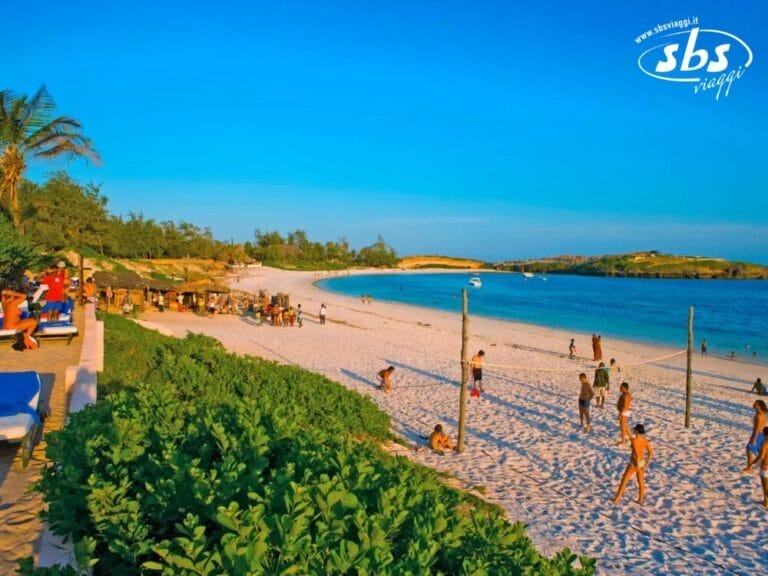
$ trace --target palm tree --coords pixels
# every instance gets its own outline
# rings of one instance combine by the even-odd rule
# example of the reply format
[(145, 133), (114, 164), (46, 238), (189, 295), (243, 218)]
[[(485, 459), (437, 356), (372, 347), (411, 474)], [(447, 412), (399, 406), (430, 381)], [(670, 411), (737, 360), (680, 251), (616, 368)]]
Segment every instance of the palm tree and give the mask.
[(91, 146), (90, 140), (79, 132), (82, 125), (75, 119), (64, 116), (52, 118), (55, 107), (54, 101), (43, 86), (30, 99), (26, 95), (16, 96), (9, 90), (0, 91), (0, 164), (0, 200), (7, 194), (10, 203), (12, 220), (15, 228), (20, 229), (21, 222), (18, 194), (18, 186), (27, 167), (27, 160), (33, 158), (46, 159), (64, 156), (75, 157), (84, 157), (98, 164), (100, 159), (97, 153)]

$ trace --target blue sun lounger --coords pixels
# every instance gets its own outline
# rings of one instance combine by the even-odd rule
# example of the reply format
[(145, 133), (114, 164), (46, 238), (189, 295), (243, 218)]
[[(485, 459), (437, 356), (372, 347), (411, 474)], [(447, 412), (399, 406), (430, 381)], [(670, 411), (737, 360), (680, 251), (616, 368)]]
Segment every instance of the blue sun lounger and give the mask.
[(22, 456), (23, 466), (27, 465), (37, 437), (37, 433), (41, 423), (39, 412), (39, 404), (41, 392), (41, 383), (38, 373), (34, 371), (22, 372), (0, 372), (0, 441), (23, 443), (23, 452)]

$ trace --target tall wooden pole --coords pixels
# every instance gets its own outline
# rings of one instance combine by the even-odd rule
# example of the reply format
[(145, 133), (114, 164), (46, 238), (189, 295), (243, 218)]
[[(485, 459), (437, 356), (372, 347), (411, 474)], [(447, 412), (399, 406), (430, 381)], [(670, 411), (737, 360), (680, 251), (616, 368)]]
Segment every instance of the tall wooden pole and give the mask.
[(693, 326), (694, 310), (693, 306), (690, 305), (688, 319), (688, 338), (687, 359), (686, 382), (686, 394), (685, 417), (685, 427), (690, 429), (691, 405), (692, 383), (692, 368), (693, 346)]
[(460, 400), (459, 414), (458, 435), (456, 451), (460, 453), (464, 451), (465, 408), (469, 367), (467, 359), (468, 329), (469, 318), (468, 315), (468, 297), (466, 289), (462, 289), (462, 334), (461, 357), (461, 377)]
[(85, 302), (84, 295), (84, 261), (82, 253), (79, 253), (79, 271), (78, 294), (78, 301), (80, 306), (83, 306)]

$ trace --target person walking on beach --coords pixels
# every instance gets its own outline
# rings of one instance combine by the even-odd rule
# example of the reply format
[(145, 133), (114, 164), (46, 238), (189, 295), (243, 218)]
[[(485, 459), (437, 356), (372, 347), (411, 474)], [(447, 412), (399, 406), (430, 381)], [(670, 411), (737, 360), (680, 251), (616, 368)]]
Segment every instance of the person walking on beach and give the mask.
[[(760, 477), (763, 494), (762, 506), (768, 510), (768, 442), (764, 442), (759, 452), (757, 460), (760, 465)], [(763, 436), (768, 438), (768, 427), (763, 427)]]
[(580, 426), (584, 428), (585, 432), (591, 432), (590, 411), (590, 402), (594, 395), (594, 392), (585, 373), (580, 373), (579, 377), (581, 388), (578, 401), (580, 422)]
[(592, 342), (594, 361), (598, 361), (602, 360), (601, 337), (602, 336), (593, 334), (592, 337)]
[(641, 505), (643, 504), (646, 491), (644, 477), (645, 470), (648, 466), (653, 456), (653, 451), (651, 445), (645, 435), (645, 430), (643, 424), (637, 424), (634, 428), (635, 436), (631, 438), (631, 450), (630, 461), (627, 465), (616, 494), (612, 501), (614, 504), (618, 504), (626, 489), (628, 483), (632, 476), (636, 474), (639, 491), (638, 499), (634, 502)]
[(609, 371), (605, 367), (604, 363), (601, 362), (595, 372), (593, 384), (595, 393), (597, 397), (596, 404), (599, 408), (603, 409), (607, 392), (609, 389)]
[(574, 355), (576, 351), (576, 347), (575, 342), (573, 338), (571, 338), (569, 345), (569, 357), (571, 360), (574, 359)]
[(765, 441), (765, 437), (762, 431), (766, 426), (766, 417), (768, 414), (768, 408), (764, 400), (757, 400), (752, 404), (755, 411), (753, 422), (753, 427), (749, 442), (746, 446), (747, 466), (744, 470), (745, 473), (751, 472), (754, 464), (758, 460), (758, 456)]
[(470, 361), (470, 365), (473, 381), (473, 392), (476, 390), (478, 394), (483, 392), (483, 387), (482, 383), (483, 375), (483, 363), (485, 354), (483, 350), (479, 350), (477, 354), (472, 357)]
[(385, 392), (391, 391), (391, 375), (395, 370), (394, 366), (389, 366), (389, 367), (378, 372), (377, 377), (380, 383), (380, 389)]
[(701, 348), (701, 356), (705, 358), (708, 354), (707, 353), (707, 340), (703, 339), (700, 346)]
[(301, 328), (303, 325), (303, 313), (302, 309), (301, 304), (297, 305), (296, 317), (296, 321), (297, 325)]
[(434, 429), (429, 438), (429, 447), (436, 452), (442, 455), (446, 449), (452, 449), (453, 445), (451, 439), (443, 431), (442, 424), (437, 424)]
[(629, 385), (627, 382), (623, 382), (620, 386), (621, 395), (618, 400), (617, 407), (620, 429), (621, 439), (618, 444), (623, 445), (630, 439), (629, 428), (628, 429), (629, 418), (631, 415), (631, 395), (629, 392)]
[(326, 321), (326, 314), (327, 310), (326, 306), (323, 302), (320, 307), (319, 316), (319, 320), (321, 325), (325, 325)]

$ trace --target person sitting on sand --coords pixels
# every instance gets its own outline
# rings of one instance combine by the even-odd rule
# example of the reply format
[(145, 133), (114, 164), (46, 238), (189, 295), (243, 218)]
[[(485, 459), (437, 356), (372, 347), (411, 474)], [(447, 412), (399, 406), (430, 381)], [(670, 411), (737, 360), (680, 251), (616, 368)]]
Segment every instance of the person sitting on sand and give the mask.
[(614, 370), (618, 373), (622, 372), (621, 371), (621, 367), (617, 365), (615, 358), (611, 358), (609, 364), (609, 365), (606, 370), (610, 374), (610, 370)]
[(762, 383), (761, 378), (758, 377), (750, 391), (750, 392), (754, 392), (761, 396), (766, 395), (766, 387), (764, 383)]
[(597, 397), (596, 404), (600, 408), (604, 408), (604, 404), (610, 381), (609, 372), (605, 367), (605, 363), (601, 362), (595, 372), (593, 384), (595, 393)]
[(623, 446), (630, 438), (628, 424), (631, 413), (631, 395), (629, 392), (629, 385), (627, 382), (623, 382), (620, 386), (621, 395), (618, 400), (617, 407), (620, 429), (621, 439), (618, 444)]
[(631, 454), (629, 463), (628, 463), (615, 496), (612, 500), (613, 504), (618, 504), (632, 476), (636, 474), (639, 490), (639, 495), (636, 503), (642, 505), (644, 500), (646, 490), (645, 489), (644, 474), (653, 456), (653, 451), (651, 446), (645, 435), (645, 430), (643, 424), (637, 424), (634, 428), (635, 436), (631, 438)]
[(395, 369), (394, 366), (389, 366), (389, 367), (378, 372), (377, 377), (380, 383), (380, 389), (385, 392), (391, 391), (391, 376)]
[(751, 472), (754, 464), (758, 459), (758, 455), (765, 441), (765, 437), (762, 432), (766, 425), (766, 417), (768, 413), (768, 408), (764, 400), (757, 400), (752, 404), (755, 411), (753, 422), (753, 427), (751, 437), (746, 447), (747, 465), (743, 472)]
[(25, 294), (9, 289), (3, 289), (0, 296), (2, 302), (3, 316), (2, 328), (11, 330), (14, 329), (22, 332), (24, 345), (25, 349), (37, 349), (38, 343), (32, 336), (38, 325), (37, 319), (31, 318), (21, 319), (22, 310), (18, 307), (27, 301), (27, 297)]
[[(768, 510), (768, 442), (764, 442), (759, 452), (757, 460), (760, 465), (760, 476), (763, 493), (763, 497), (762, 506)], [(763, 427), (763, 436), (768, 438), (768, 427)]]
[[(578, 401), (579, 410), (580, 424), (584, 428), (585, 432), (590, 432), (591, 428), (590, 415), (589, 409), (591, 400), (594, 396), (594, 392), (585, 373), (581, 373), (579, 377), (581, 388)], [(584, 425), (586, 420), (586, 427)]]
[(470, 361), (470, 368), (473, 379), (473, 390), (477, 390), (479, 392), (483, 392), (482, 380), (483, 378), (483, 362), (485, 354), (483, 350), (479, 350), (477, 354), (472, 357)]
[(429, 438), (429, 447), (436, 452), (443, 455), (445, 449), (452, 449), (453, 445), (448, 435), (443, 432), (442, 424), (437, 424), (434, 429)]

